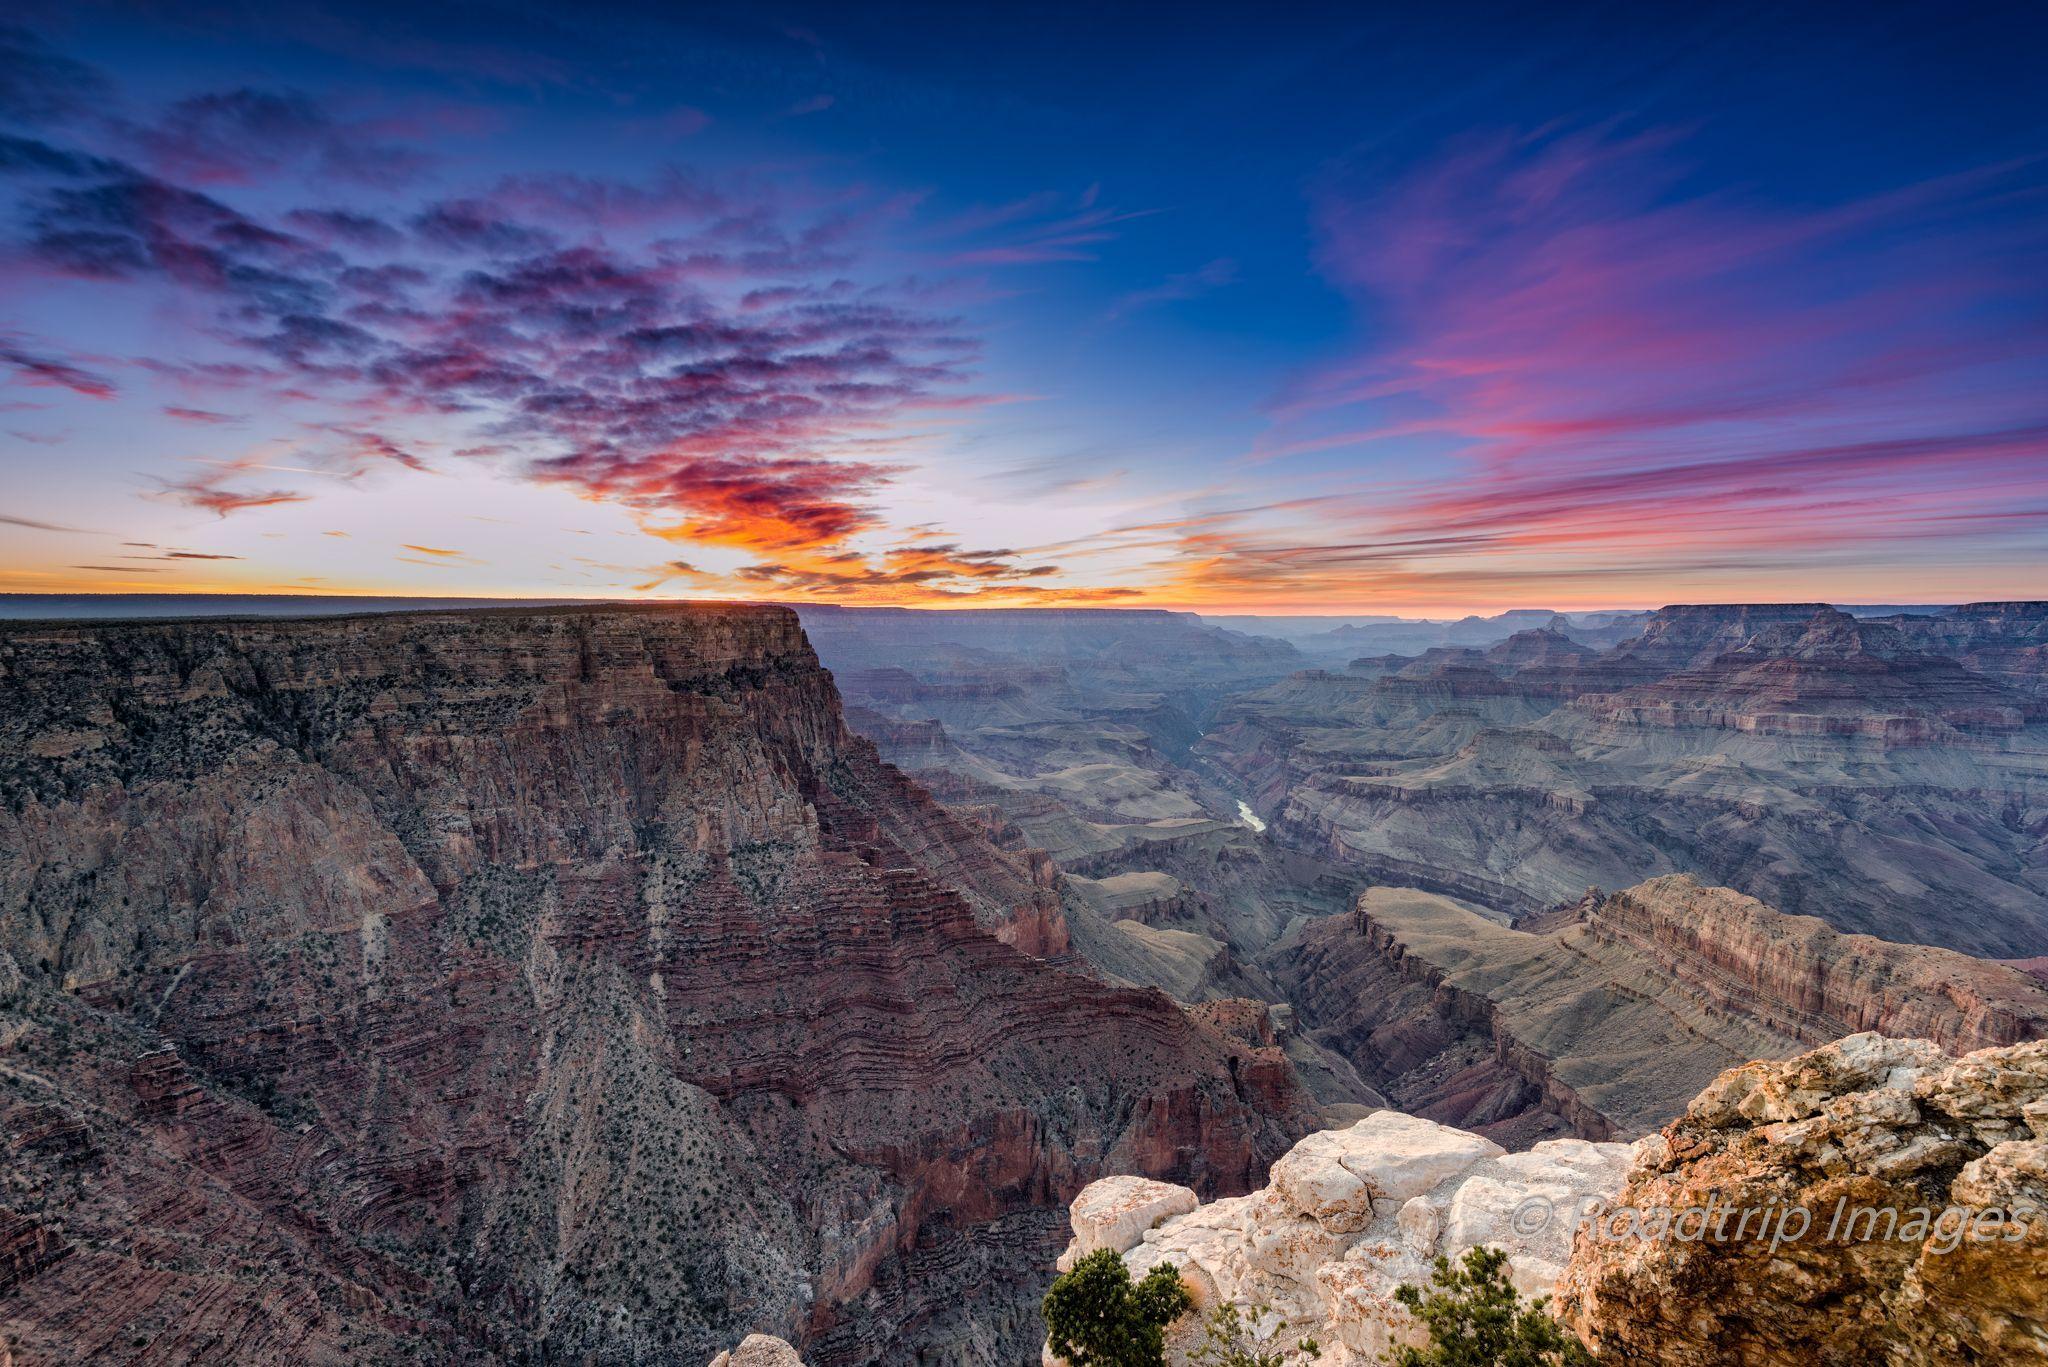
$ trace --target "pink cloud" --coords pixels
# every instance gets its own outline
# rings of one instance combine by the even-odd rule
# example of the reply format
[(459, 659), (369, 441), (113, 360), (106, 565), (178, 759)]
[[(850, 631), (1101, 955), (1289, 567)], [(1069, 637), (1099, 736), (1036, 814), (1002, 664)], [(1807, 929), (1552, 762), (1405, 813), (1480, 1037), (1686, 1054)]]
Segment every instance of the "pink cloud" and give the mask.
[(1354, 355), (1306, 374), (1279, 399), (1260, 455), (1273, 460), (1339, 452), (1452, 452), (1448, 478), (1386, 491), (1366, 516), (1376, 534), (1485, 533), (1502, 549), (1626, 541), (1675, 553), (1704, 544), (1773, 544), (1782, 552), (1903, 535), (1956, 535), (1955, 521), (1911, 522), (1901, 514), (1928, 498), (1985, 506), (2048, 493), (2048, 333), (2039, 310), (2020, 304), (2048, 273), (2048, 229), (2022, 203), (2038, 165), (1996, 166), (1838, 205), (1792, 209), (1675, 193), (1673, 136), (1583, 133), (1478, 141), (1383, 189), (1328, 184), (1317, 207), (1320, 268), (1372, 313), (1378, 340)]

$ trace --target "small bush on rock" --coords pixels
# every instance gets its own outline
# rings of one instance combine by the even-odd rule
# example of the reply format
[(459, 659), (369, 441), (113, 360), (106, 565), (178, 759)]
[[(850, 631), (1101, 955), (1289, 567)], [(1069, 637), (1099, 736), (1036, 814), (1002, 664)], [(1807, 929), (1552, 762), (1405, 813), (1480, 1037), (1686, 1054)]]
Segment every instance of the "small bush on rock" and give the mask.
[(1042, 1301), (1050, 1350), (1073, 1367), (1164, 1367), (1164, 1327), (1192, 1307), (1192, 1301), (1172, 1264), (1161, 1264), (1135, 1285), (1119, 1253), (1101, 1248), (1078, 1261), (1072, 1270), (1057, 1278)]
[(1594, 1367), (1591, 1354), (1545, 1311), (1545, 1297), (1525, 1304), (1504, 1274), (1508, 1254), (1496, 1248), (1474, 1247), (1457, 1266), (1441, 1256), (1436, 1259), (1429, 1290), (1407, 1284), (1396, 1289), (1395, 1296), (1430, 1333), (1428, 1347), (1400, 1347), (1385, 1359), (1393, 1367)]

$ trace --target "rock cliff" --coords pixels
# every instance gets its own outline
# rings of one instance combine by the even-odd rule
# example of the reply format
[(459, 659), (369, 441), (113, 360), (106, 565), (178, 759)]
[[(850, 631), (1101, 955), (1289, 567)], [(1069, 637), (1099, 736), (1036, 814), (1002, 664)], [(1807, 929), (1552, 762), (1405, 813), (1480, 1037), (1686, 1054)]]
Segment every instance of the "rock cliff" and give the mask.
[(12, 1162), (0, 1206), (0, 1334), (20, 1357), (241, 1361), (556, 1358), (700, 1363), (752, 1330), (783, 1334), (813, 1362), (1011, 1362), (1036, 1332), (1034, 1308), (1064, 1200), (1102, 1171), (1141, 1171), (1212, 1193), (1246, 1190), (1311, 1120), (1281, 1055), (1192, 1020), (1158, 992), (1108, 988), (1023, 952), (1057, 950), (1058, 897), (1045, 870), (944, 811), (845, 728), (833, 686), (788, 610), (711, 606), (5, 627), (0, 642), (0, 1120)]
[(2048, 989), (2015, 966), (1924, 946), (1896, 944), (1869, 936), (1842, 934), (1815, 917), (1787, 916), (1729, 889), (1706, 887), (1687, 875), (1658, 878), (1604, 898), (1590, 898), (1582, 918), (1589, 941), (1640, 954), (1663, 969), (1678, 999), (1691, 999), (1702, 1012), (1743, 1017), (1803, 1044), (1813, 1045), (1869, 1031), (1896, 1038), (1925, 1038), (1957, 1053), (2048, 1037)]
[[(2048, 1043), (2029, 1043), (1951, 1058), (1930, 1042), (1857, 1035), (1787, 1062), (1749, 1064), (1720, 1076), (1662, 1135), (1644, 1144), (1611, 1213), (1581, 1235), (1559, 1292), (1559, 1314), (1607, 1360), (1687, 1367), (1840, 1367), (1876, 1363), (1902, 1367), (2048, 1363)], [(1681, 1237), (1683, 1213), (1697, 1211), (1695, 1237)], [(1671, 1232), (1650, 1223), (1662, 1211)]]
[(1276, 957), (1272, 967), (1311, 1037), (1346, 1060), (1396, 1105), (1432, 1119), (1474, 1128), (1513, 1146), (1559, 1131), (1596, 1139), (1655, 1130), (1716, 1074), (1747, 1059), (1780, 1057), (1858, 1031), (1927, 1038), (1961, 1051), (2048, 1037), (2048, 987), (2017, 968), (1948, 951), (1841, 934), (1815, 918), (1786, 916), (1738, 893), (1674, 874), (1513, 928), (1445, 897), (1406, 889), (1371, 888), (1349, 916), (1311, 925)]

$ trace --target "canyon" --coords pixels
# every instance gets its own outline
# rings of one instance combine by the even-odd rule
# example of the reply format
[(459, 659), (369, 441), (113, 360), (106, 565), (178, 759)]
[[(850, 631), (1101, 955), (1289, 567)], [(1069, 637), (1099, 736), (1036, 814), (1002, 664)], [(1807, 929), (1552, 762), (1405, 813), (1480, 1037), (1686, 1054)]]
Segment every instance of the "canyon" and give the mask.
[(1200, 759), (1230, 773), (1282, 843), (1358, 871), (1373, 882), (1430, 889), (1521, 918), (1578, 898), (1587, 886), (1620, 888), (1666, 873), (1686, 873), (1846, 930), (2002, 959), (2038, 956), (2048, 938), (2048, 835), (2041, 814), (2048, 791), (2048, 714), (2042, 709), (2040, 640), (2048, 605), (1977, 605), (1945, 613), (1863, 618), (1818, 604), (1663, 608), (1620, 644), (1595, 650), (1559, 624), (1519, 634), (1486, 649), (1435, 648), (1416, 656), (1361, 656), (1341, 670), (1306, 670), (1227, 703), (1197, 749)]
[(0, 622), (0, 1262), (0, 1344), (18, 1360), (498, 1360), (883, 1362), (1030, 1361), (1070, 1201), (1097, 1179), (1167, 1184), (1209, 1219), (1293, 1181), (1277, 1162), (1309, 1134), (1457, 1131), (1487, 1183), (1622, 1180), (1715, 1078), (1868, 1032), (1960, 1055), (2048, 1038), (2048, 699), (2044, 604), (1901, 610), (1778, 604), (1301, 626), (1162, 611), (607, 605), (286, 614), (267, 601), (245, 616)]
[[(2048, 621), (2042, 604), (1911, 611), (1775, 604), (1670, 608), (1654, 613), (1367, 624), (1254, 636), (1181, 614), (1074, 610), (1034, 635), (1032, 614), (806, 609), (806, 620), (883, 754), (1008, 842), (1045, 849), (1059, 872), (1073, 952), (1106, 978), (1157, 985), (1182, 1001), (1251, 996), (1272, 1003), (1284, 1045), (1325, 1106), (1390, 1104), (1522, 1146), (1547, 1137), (1637, 1135), (1664, 1122), (1721, 1069), (1867, 1029), (1927, 1035), (1958, 1049), (2036, 1037), (2047, 1019), (2037, 980), (1987, 959), (2041, 950), (2048, 725), (2019, 685)], [(1364, 635), (1486, 642), (1279, 672)], [(1219, 619), (1257, 631), (1287, 628), (1273, 619)]]
[(1056, 1251), (1063, 1201), (1094, 1175), (1135, 1169), (1220, 1194), (1248, 1189), (1317, 1115), (1279, 1048), (1188, 1014), (1155, 989), (1112, 986), (1060, 967), (1060, 906), (1046, 870), (939, 807), (844, 726), (833, 685), (787, 609), (711, 606), (406, 614), (302, 620), (20, 625), (0, 631), (0, 996), (0, 1118), (8, 1151), (0, 1328), (17, 1359), (484, 1360), (523, 1355), (701, 1362), (757, 1329), (785, 1336), (817, 1364), (909, 1360), (918, 1353), (1005, 1364), (1036, 1334), (1036, 1269)]

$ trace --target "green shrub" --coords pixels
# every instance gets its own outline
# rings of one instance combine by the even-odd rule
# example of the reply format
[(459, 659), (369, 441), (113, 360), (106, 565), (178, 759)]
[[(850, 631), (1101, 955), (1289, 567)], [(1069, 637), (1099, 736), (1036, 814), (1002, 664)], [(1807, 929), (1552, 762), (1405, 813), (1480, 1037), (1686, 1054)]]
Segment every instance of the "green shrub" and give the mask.
[(1396, 1289), (1395, 1296), (1429, 1332), (1429, 1346), (1396, 1348), (1386, 1359), (1394, 1367), (1593, 1367), (1593, 1356), (1546, 1312), (1544, 1297), (1525, 1304), (1503, 1274), (1508, 1255), (1497, 1249), (1476, 1247), (1466, 1252), (1461, 1267), (1442, 1257), (1436, 1258), (1429, 1291), (1407, 1284)]
[(1161, 1264), (1135, 1285), (1119, 1253), (1104, 1248), (1088, 1255), (1055, 1281), (1042, 1302), (1050, 1350), (1073, 1367), (1164, 1367), (1164, 1327), (1193, 1306), (1172, 1264)]

